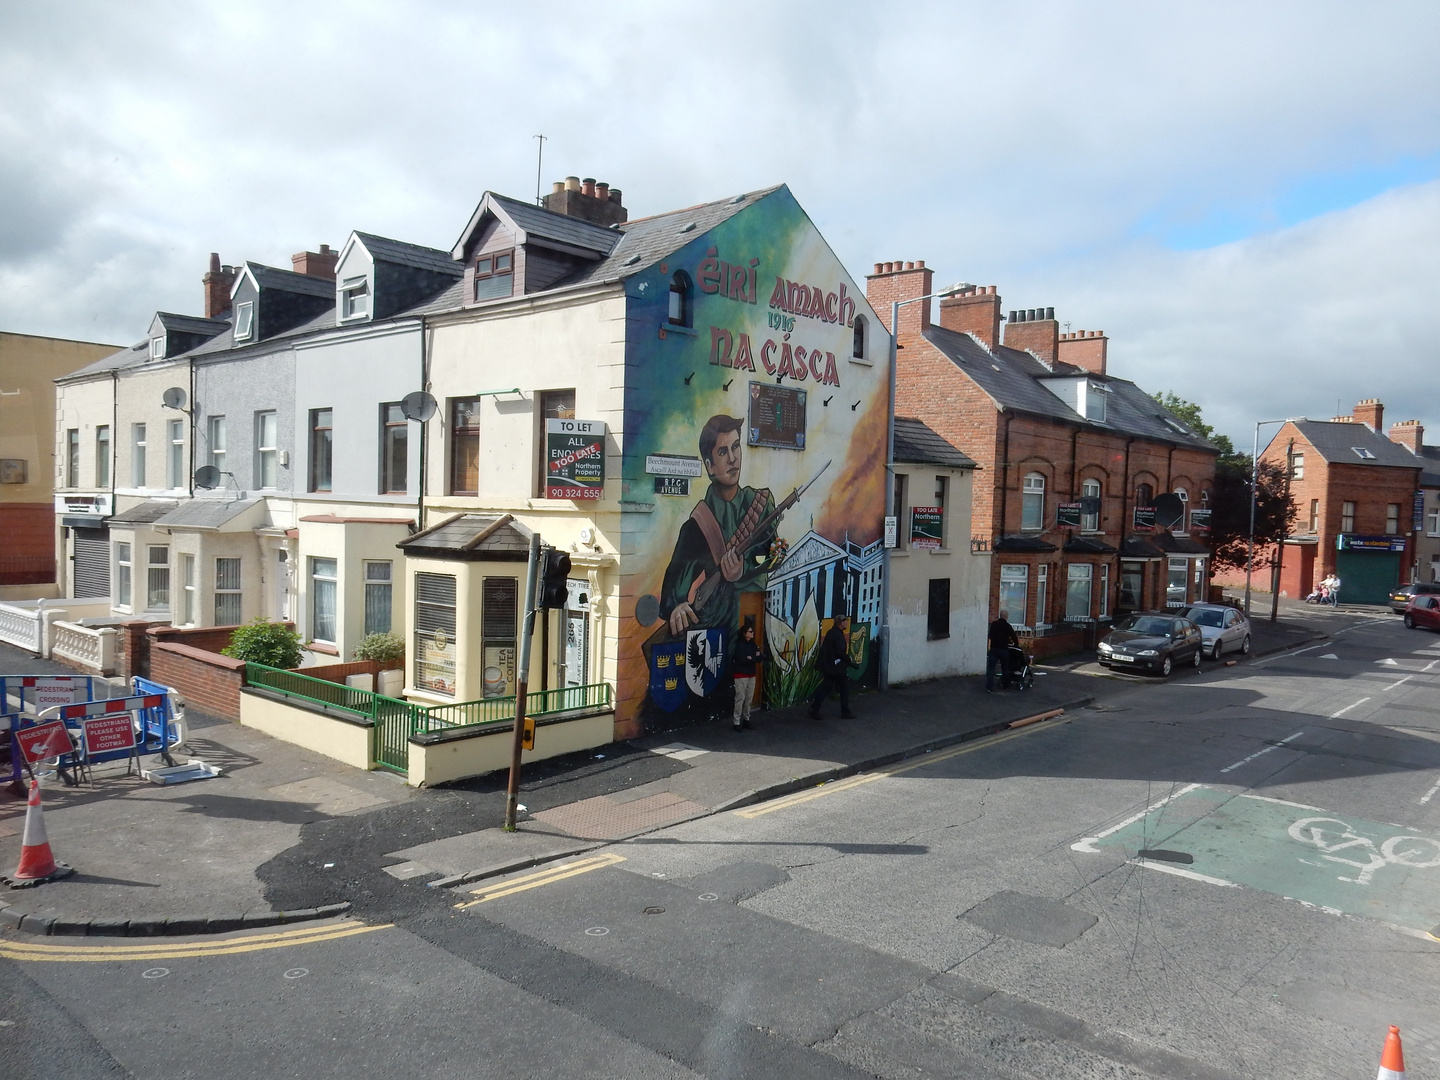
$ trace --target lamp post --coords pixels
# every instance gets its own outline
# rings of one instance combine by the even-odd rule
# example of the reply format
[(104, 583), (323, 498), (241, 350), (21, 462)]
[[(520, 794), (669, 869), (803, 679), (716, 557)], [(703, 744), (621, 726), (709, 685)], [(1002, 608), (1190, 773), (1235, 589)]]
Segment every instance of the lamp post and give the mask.
[[(968, 282), (960, 282), (939, 291), (891, 303), (889, 366), (889, 393), (887, 425), (885, 504), (885, 517), (894, 507), (894, 447), (898, 352), (898, 321), (900, 308), (913, 303), (954, 295), (971, 287)], [(888, 689), (889, 680), (888, 671), (891, 649), (889, 613), (889, 602), (891, 563), (891, 548), (885, 546), (881, 593), (881, 634), (883, 643), (878, 685), (882, 691)], [(900, 524), (897, 514), (897, 538)]]
[(1300, 418), (1284, 418), (1286, 419), (1260, 421), (1256, 422), (1252, 455), (1252, 468), (1249, 515), (1249, 533), (1247, 545), (1247, 560), (1244, 610), (1248, 620), (1251, 612), (1251, 594), (1254, 548), (1255, 544), (1255, 526), (1258, 478), (1259, 433), (1262, 426), (1288, 423)]

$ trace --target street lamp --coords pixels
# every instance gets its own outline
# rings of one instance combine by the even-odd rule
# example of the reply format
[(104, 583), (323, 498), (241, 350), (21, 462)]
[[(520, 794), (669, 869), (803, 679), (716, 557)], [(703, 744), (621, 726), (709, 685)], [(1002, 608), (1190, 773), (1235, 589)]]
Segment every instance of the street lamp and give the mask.
[[(898, 327), (899, 309), (905, 305), (954, 295), (973, 287), (967, 282), (959, 282), (939, 291), (899, 301), (892, 301), (890, 326), (889, 393), (887, 424), (887, 451), (886, 455), (885, 516), (889, 516), (888, 511), (894, 508), (894, 450), (898, 349)], [(883, 642), (882, 660), (879, 670), (879, 686), (882, 691), (888, 689), (889, 680), (888, 671), (891, 649), (888, 599), (890, 590), (891, 548), (885, 546), (883, 572), (881, 586), (881, 630)], [(897, 536), (900, 525), (897, 514)]]
[(1262, 426), (1274, 424), (1282, 424), (1305, 419), (1304, 417), (1292, 417), (1283, 419), (1260, 421), (1256, 423), (1252, 455), (1252, 470), (1249, 515), (1249, 533), (1247, 545), (1247, 559), (1245, 597), (1245, 614), (1248, 620), (1251, 612), (1251, 591), (1254, 549), (1255, 545), (1255, 526), (1258, 480), (1258, 471), (1259, 433)]

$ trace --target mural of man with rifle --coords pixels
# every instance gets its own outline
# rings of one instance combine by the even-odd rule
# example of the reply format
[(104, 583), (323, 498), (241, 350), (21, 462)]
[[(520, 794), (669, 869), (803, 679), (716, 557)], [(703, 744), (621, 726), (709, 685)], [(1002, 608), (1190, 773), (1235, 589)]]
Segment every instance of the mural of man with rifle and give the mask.
[(734, 629), (739, 623), (739, 593), (764, 589), (768, 551), (779, 523), (771, 491), (741, 485), (742, 445), (741, 434), (745, 420), (723, 414), (711, 416), (699, 435), (699, 452), (711, 481), (708, 490), (681, 527), (664, 577), (660, 600), (660, 615), (667, 620), (671, 634), (681, 635), (694, 626)]

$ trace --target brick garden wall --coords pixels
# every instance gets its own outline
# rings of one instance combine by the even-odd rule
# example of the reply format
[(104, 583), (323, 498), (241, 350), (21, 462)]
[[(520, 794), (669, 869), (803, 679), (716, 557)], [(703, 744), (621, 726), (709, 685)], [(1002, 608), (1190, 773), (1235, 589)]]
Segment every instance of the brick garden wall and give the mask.
[(160, 641), (152, 644), (150, 651), (150, 679), (178, 690), (186, 700), (187, 705), (207, 713), (234, 721), (239, 721), (240, 690), (245, 680), (245, 662), (188, 645), (172, 642)]

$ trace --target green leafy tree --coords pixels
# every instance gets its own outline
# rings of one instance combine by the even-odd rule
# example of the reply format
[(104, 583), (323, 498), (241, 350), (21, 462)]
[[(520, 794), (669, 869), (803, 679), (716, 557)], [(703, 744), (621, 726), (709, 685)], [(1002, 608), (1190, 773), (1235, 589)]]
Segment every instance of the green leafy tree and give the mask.
[(1184, 424), (1220, 449), (1220, 462), (1224, 463), (1236, 461), (1243, 457), (1247, 471), (1249, 467), (1248, 455), (1237, 455), (1232, 441), (1228, 436), (1216, 432), (1213, 427), (1204, 421), (1200, 406), (1168, 391), (1151, 395), (1159, 404), (1170, 412)]
[[(1227, 567), (1241, 569), (1245, 567), (1250, 535), (1251, 468), (1248, 454), (1218, 463), (1211, 501), (1211, 529), (1208, 541), (1212, 551), (1212, 569)], [(1262, 460), (1259, 465), (1255, 507), (1255, 552), (1263, 552), (1282, 542), (1289, 534), (1297, 515), (1294, 503), (1287, 497), (1286, 470), (1283, 464)]]
[(302, 654), (301, 639), (298, 633), (283, 623), (268, 622), (260, 617), (251, 622), (237, 627), (233, 632), (230, 645), (221, 650), (222, 655), (279, 668), (296, 668), (300, 663)]

